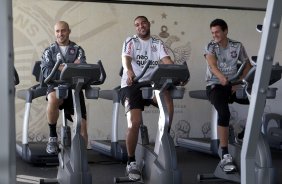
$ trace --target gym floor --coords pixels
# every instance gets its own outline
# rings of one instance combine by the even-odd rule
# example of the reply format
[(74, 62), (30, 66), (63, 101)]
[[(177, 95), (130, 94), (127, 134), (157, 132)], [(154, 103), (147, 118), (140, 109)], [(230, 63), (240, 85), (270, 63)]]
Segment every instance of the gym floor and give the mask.
[[(191, 151), (183, 148), (177, 147), (177, 152), (179, 167), (182, 173), (183, 184), (197, 184), (197, 173), (209, 173), (213, 171), (218, 163), (219, 159), (216, 157), (202, 153)], [(88, 158), (93, 180), (93, 183), (102, 184), (113, 184), (113, 178), (117, 176), (124, 176), (125, 170), (125, 164), (116, 161), (110, 158), (88, 149)], [(39, 183), (40, 178), (52, 178), (56, 177), (57, 171), (57, 166), (35, 166), (24, 162), (18, 155), (16, 159), (17, 163), (17, 184), (30, 184)], [(273, 163), (276, 169), (277, 167), (278, 184), (282, 184), (282, 151), (276, 151), (272, 151)], [(222, 183), (226, 184), (233, 182), (221, 181), (216, 181), (210, 182), (210, 181), (205, 183), (213, 184), (217, 184)]]

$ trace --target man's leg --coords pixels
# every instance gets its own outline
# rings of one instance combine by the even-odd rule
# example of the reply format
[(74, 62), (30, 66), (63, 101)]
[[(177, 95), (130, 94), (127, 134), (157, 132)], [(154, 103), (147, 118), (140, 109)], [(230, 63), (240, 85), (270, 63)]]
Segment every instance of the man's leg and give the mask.
[(142, 112), (144, 107), (144, 103), (140, 89), (134, 85), (130, 86), (128, 86), (124, 88), (121, 88), (120, 94), (121, 98), (121, 102), (125, 109), (126, 116), (128, 125), (126, 136), (126, 145), (128, 157), (128, 163), (127, 161), (126, 171), (128, 175), (128, 177), (132, 180), (140, 180), (141, 176), (141, 172), (136, 163), (135, 156), (135, 152), (137, 144), (140, 125), (142, 121)]
[(228, 147), (229, 131), (229, 127), (223, 126), (218, 126), (218, 133), (220, 141), (220, 146), (222, 151), (221, 158), (221, 166), (224, 172), (229, 173), (236, 171), (236, 166), (234, 165), (232, 156), (229, 154)]
[(220, 142), (220, 147), (222, 151), (221, 158), (221, 166), (223, 170), (224, 171), (228, 173), (228, 172), (232, 172), (236, 170), (236, 166), (233, 163), (233, 159), (228, 150), (229, 129), (230, 113), (228, 99), (231, 94), (231, 90), (228, 86), (224, 87), (222, 86), (218, 86), (213, 89), (215, 90), (210, 91), (210, 99), (212, 103), (217, 111), (218, 115), (218, 134)]
[(129, 111), (126, 114), (128, 126), (126, 138), (126, 144), (128, 156), (128, 161), (127, 170), (129, 178), (133, 180), (138, 180), (141, 178), (141, 174), (139, 169), (137, 165), (136, 166), (135, 156), (135, 152), (138, 139), (139, 129), (142, 119), (142, 113), (141, 109), (133, 109)]
[(220, 146), (222, 150), (222, 154), (221, 157), (223, 160), (224, 156), (224, 155), (229, 154), (228, 149), (229, 130), (230, 111), (229, 110), (228, 102), (223, 102), (225, 101), (217, 100), (219, 101), (215, 103), (215, 107), (218, 113), (218, 134), (220, 142)]
[(132, 109), (126, 114), (128, 126), (126, 138), (126, 143), (128, 155), (129, 157), (133, 157), (135, 155), (135, 151), (138, 139), (139, 129), (142, 119), (142, 111), (139, 109)]
[(47, 109), (47, 119), (49, 124), (56, 124), (59, 116), (59, 106), (62, 102), (62, 101), (56, 98), (56, 94), (54, 90), (53, 92), (50, 92), (47, 97), (48, 98)]
[(222, 157), (223, 159), (223, 155), (228, 154), (228, 146), (229, 132), (229, 128), (227, 127), (222, 126), (218, 126), (218, 133), (220, 142), (220, 146), (222, 150)]
[(49, 138), (46, 149), (46, 152), (50, 154), (57, 154), (59, 149), (58, 147), (57, 138), (56, 125), (58, 120), (59, 114), (59, 106), (62, 102), (63, 101), (58, 99), (57, 100), (55, 91), (53, 91), (49, 93), (47, 97), (48, 98), (47, 109), (47, 118), (49, 126), (50, 131)]

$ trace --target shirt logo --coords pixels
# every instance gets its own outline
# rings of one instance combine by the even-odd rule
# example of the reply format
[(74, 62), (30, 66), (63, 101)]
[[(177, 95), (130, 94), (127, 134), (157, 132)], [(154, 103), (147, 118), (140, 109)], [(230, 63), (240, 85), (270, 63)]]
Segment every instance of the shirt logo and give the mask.
[(72, 55), (75, 54), (75, 50), (74, 49), (70, 49), (69, 53)]
[(152, 45), (151, 49), (153, 53), (154, 52), (157, 52), (157, 48), (156, 45)]
[(232, 51), (231, 53), (231, 57), (234, 58), (238, 57), (237, 56), (237, 55), (236, 51)]

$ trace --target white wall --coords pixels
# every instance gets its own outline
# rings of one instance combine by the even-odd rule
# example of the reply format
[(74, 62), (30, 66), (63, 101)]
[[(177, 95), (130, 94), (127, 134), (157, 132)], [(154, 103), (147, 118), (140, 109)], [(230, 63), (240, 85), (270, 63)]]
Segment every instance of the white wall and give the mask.
[[(139, 15), (146, 15), (152, 23), (151, 32), (165, 41), (173, 53), (172, 58), (177, 61), (181, 59), (187, 60), (191, 75), (191, 79), (187, 86), (184, 100), (175, 100), (175, 115), (172, 136), (192, 136), (201, 137), (209, 135), (208, 127), (210, 116), (210, 104), (206, 101), (191, 99), (187, 92), (191, 90), (204, 89), (205, 84), (204, 80), (206, 65), (202, 55), (204, 46), (211, 38), (209, 27), (210, 21), (219, 17), (225, 19), (229, 25), (229, 36), (234, 39), (242, 41), (246, 48), (249, 56), (257, 55), (261, 35), (255, 31), (256, 24), (263, 22), (264, 11), (229, 10), (225, 9), (197, 8), (181, 7), (159, 6), (133, 5), (102, 3), (56, 1), (14, 0), (13, 4), (14, 28), (15, 62), (21, 81), (17, 91), (30, 86), (36, 82), (31, 75), (31, 70), (35, 60), (39, 60), (43, 50), (50, 43), (54, 41), (53, 26), (57, 20), (65, 20), (69, 23), (72, 30), (70, 38), (85, 49), (88, 63), (94, 63), (101, 58), (107, 73), (106, 81), (100, 88), (105, 89), (111, 89), (120, 84), (118, 73), (121, 63), (121, 49), (122, 43), (127, 36), (134, 34), (133, 19)], [(99, 139), (110, 138), (111, 102), (100, 100), (87, 100), (87, 105), (89, 125), (89, 139)], [(42, 97), (34, 101), (32, 106), (30, 135), (30, 139), (45, 140), (48, 136), (48, 130), (45, 112), (46, 108), (46, 100)], [(149, 134), (153, 140), (156, 130), (157, 109), (151, 107), (145, 110), (144, 120), (149, 126)], [(17, 139), (20, 139), (24, 108), (24, 101), (16, 99), (16, 108)], [(232, 122), (242, 123), (246, 117), (247, 107), (232, 105)], [(281, 100), (281, 90), (278, 90), (278, 100), (272, 101), (267, 107), (267, 111), (282, 113), (279, 104)], [(126, 125), (123, 108), (120, 110), (120, 138), (124, 137)], [(168, 37), (160, 37), (163, 25), (167, 29)], [(282, 49), (277, 50), (277, 62), (281, 57)], [(281, 82), (275, 84), (281, 88)]]

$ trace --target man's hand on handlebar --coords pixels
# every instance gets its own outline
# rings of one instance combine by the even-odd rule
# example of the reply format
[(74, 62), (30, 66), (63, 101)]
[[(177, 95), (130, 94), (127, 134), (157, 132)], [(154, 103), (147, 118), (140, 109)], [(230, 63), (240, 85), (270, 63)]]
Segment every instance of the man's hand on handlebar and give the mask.
[(64, 63), (60, 64), (60, 65), (58, 69), (60, 71), (62, 71), (63, 67), (64, 69), (65, 64)]
[(77, 59), (73, 62), (76, 64), (80, 64), (80, 62), (81, 64), (80, 59)]
[(185, 86), (188, 82), (190, 80), (185, 80), (187, 81), (182, 81), (178, 84), (181, 86)]

